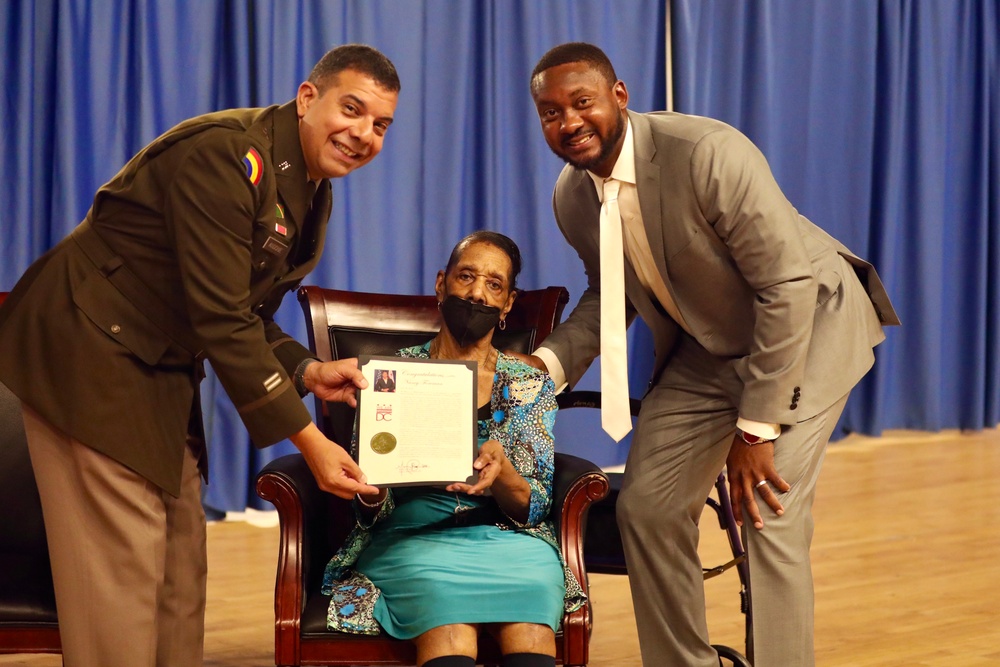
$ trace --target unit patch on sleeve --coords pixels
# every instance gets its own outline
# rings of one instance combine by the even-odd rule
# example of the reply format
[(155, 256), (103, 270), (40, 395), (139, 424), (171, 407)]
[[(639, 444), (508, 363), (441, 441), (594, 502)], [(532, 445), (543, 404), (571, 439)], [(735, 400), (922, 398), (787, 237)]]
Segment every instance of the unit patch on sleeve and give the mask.
[(263, 163), (260, 155), (255, 148), (251, 147), (244, 157), (243, 162), (246, 169), (247, 177), (255, 187), (259, 184), (262, 176), (262, 171)]

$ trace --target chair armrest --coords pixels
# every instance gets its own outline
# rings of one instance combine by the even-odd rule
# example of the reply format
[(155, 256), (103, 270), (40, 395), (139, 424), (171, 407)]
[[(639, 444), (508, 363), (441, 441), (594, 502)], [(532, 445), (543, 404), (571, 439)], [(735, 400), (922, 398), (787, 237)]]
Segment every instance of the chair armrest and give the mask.
[[(585, 593), (589, 596), (589, 582), (586, 574), (583, 552), (588, 510), (593, 503), (606, 497), (610, 488), (608, 477), (592, 462), (572, 455), (556, 453), (554, 465), (553, 496), (553, 517), (565, 560)], [(589, 656), (589, 641), (592, 625), (591, 609), (589, 604), (563, 617), (562, 653), (565, 664), (587, 664)]]
[[(563, 506), (567, 497), (576, 487), (577, 480), (588, 479), (587, 476), (593, 474), (604, 476), (604, 474), (598, 466), (590, 461), (573, 455), (555, 452), (554, 459), (553, 496), (552, 508)], [(552, 516), (558, 523), (561, 517)], [(594, 502), (604, 497), (594, 498)]]
[[(299, 541), (300, 557), (303, 564), (302, 581), (309, 581), (312, 567), (324, 567), (327, 562), (313, 563), (314, 553), (329, 529), (332, 521), (330, 506), (333, 497), (320, 489), (302, 454), (291, 454), (279, 458), (266, 465), (257, 476), (257, 492), (260, 497), (274, 504), (278, 512), (283, 538), (295, 536)], [(324, 553), (321, 557), (331, 555)]]
[(327, 494), (320, 489), (302, 454), (290, 454), (271, 461), (257, 475), (257, 492), (260, 497), (274, 504), (279, 513), (279, 517), (284, 518), (283, 513), (298, 510), (311, 517), (317, 512), (325, 515), (324, 506)]
[(307, 596), (318, 590), (320, 577), (334, 549), (335, 532), (346, 532), (349, 526), (344, 525), (344, 518), (350, 510), (348, 502), (322, 491), (301, 454), (291, 454), (279, 458), (266, 465), (257, 476), (256, 491), (261, 498), (272, 503), (278, 511), (280, 525), (278, 561), (275, 588), (276, 637), (279, 644), (299, 635), (301, 614), (307, 602)]
[(596, 465), (585, 459), (567, 454), (555, 453), (553, 492), (553, 517), (555, 521), (557, 533), (568, 565), (587, 593), (588, 589), (583, 557), (584, 534), (586, 530), (587, 512), (592, 504), (606, 497), (610, 489), (608, 478)]
[(306, 476), (312, 477), (303, 458), (294, 454), (279, 458), (266, 465), (257, 476), (256, 485), (257, 494), (274, 505), (278, 512), (280, 525), (278, 558), (274, 597), (275, 613), (276, 652), (294, 650), (295, 640), (299, 635), (305, 596), (304, 585), (305, 566), (302, 559), (308, 555), (306, 531), (304, 516), (312, 516), (304, 511), (304, 506), (320, 505), (316, 494), (320, 491), (313, 480), (311, 485)]

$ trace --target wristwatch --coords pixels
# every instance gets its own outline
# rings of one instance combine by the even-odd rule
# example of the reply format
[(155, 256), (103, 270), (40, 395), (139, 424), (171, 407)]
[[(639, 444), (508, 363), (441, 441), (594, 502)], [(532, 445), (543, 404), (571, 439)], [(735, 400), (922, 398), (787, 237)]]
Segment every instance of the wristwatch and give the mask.
[(294, 387), (301, 397), (305, 397), (309, 392), (304, 383), (304, 374), (307, 366), (314, 362), (320, 362), (319, 358), (310, 357), (303, 360), (297, 367), (293, 373), (292, 378), (293, 385)]
[(752, 446), (769, 442), (773, 442), (773, 439), (766, 438), (749, 433), (748, 433), (737, 427), (736, 432), (739, 436), (747, 445)]

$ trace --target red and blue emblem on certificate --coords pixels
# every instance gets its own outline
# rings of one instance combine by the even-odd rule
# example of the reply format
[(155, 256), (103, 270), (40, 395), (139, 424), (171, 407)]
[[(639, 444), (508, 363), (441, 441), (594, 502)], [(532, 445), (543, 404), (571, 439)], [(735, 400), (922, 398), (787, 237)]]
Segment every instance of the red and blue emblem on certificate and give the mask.
[(253, 185), (257, 186), (261, 180), (263, 163), (260, 155), (255, 148), (251, 147), (244, 157), (243, 162), (246, 169), (247, 176)]

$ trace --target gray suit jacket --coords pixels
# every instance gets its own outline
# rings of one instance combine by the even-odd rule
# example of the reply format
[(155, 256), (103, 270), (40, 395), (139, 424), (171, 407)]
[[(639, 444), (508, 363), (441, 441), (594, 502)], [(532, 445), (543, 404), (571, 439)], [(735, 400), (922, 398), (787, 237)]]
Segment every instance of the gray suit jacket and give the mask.
[[(742, 418), (789, 425), (816, 415), (846, 394), (869, 369), (874, 359), (872, 348), (885, 338), (880, 325), (900, 323), (873, 267), (798, 213), (782, 194), (761, 152), (742, 133), (717, 120), (668, 112), (640, 114), (629, 111), (635, 146), (637, 188), (643, 221), (656, 266), (695, 339), (712, 354), (731, 359), (745, 387), (738, 410)], [(567, 166), (558, 178), (553, 195), (554, 212), (561, 231), (583, 261), (589, 286), (568, 318), (543, 342), (561, 361), (571, 385), (577, 381), (599, 352), (600, 318), (599, 221), (600, 203), (587, 171)], [(626, 261), (627, 312), (631, 320), (638, 313), (651, 328), (655, 343), (654, 379), (669, 361), (679, 327), (642, 288), (630, 263)], [(847, 281), (860, 280), (865, 291), (845, 289)], [(850, 295), (867, 292), (869, 299), (861, 303)]]

